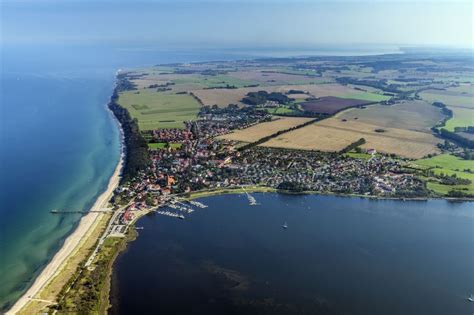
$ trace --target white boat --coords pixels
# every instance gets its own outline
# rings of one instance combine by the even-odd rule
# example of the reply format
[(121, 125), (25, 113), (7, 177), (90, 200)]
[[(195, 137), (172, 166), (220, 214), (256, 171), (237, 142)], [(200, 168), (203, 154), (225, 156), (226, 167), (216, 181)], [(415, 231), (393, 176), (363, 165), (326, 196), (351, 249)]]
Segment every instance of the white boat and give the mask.
[(471, 293), (470, 297), (469, 297), (466, 299), (470, 302), (474, 302), (474, 295), (472, 294)]
[(197, 201), (191, 201), (193, 200), (189, 201), (190, 204), (200, 208), (205, 208), (208, 206), (202, 203)]
[(286, 222), (281, 226), (285, 229), (289, 228), (288, 227), (287, 223)]

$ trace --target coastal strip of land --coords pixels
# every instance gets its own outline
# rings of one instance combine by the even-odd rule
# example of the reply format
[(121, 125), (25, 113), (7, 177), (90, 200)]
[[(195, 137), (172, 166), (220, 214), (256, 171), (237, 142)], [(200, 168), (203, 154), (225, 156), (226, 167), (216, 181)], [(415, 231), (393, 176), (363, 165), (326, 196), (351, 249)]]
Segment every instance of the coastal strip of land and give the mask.
[(6, 314), (18, 314), (31, 301), (35, 301), (41, 291), (64, 267), (68, 259), (76, 250), (98, 220), (102, 215), (101, 210), (107, 207), (109, 201), (113, 194), (114, 190), (118, 187), (123, 164), (123, 158), (121, 158), (110, 179), (106, 189), (97, 199), (91, 208), (89, 213), (83, 216), (75, 230), (68, 236), (63, 245), (53, 258), (37, 277), (33, 284), (20, 298)]

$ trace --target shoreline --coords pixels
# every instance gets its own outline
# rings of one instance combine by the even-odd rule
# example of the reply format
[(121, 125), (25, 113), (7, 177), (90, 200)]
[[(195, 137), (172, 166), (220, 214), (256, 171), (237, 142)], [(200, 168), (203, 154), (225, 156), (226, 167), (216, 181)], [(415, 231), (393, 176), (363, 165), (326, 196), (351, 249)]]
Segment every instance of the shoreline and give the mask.
[[(29, 288), (28, 288), (5, 314), (12, 315), (18, 313), (26, 307), (30, 302), (36, 300), (35, 296), (39, 295), (44, 288), (61, 272), (66, 265), (68, 260), (80, 247), (82, 242), (87, 235), (94, 227), (105, 212), (89, 212), (82, 217), (74, 230), (65, 239), (61, 247), (54, 255), (52, 259), (48, 262)], [(121, 124), (110, 109), (106, 106), (107, 110), (111, 113), (113, 119), (117, 122), (120, 135), (120, 158), (109, 180), (104, 192), (96, 198), (94, 204), (90, 207), (89, 211), (99, 211), (107, 206), (115, 190), (119, 185), (125, 161), (124, 138), (124, 133)]]
[(407, 201), (417, 201), (440, 200), (444, 200), (452, 202), (473, 202), (474, 198), (460, 198), (440, 196), (438, 197), (434, 196), (424, 197), (387, 197), (370, 195), (356, 194), (343, 194), (327, 192), (313, 191), (306, 191), (298, 192), (286, 191), (264, 186), (254, 185), (253, 186), (233, 187), (210, 189), (192, 192), (187, 196), (178, 196), (188, 200), (189, 200), (211, 196), (230, 194), (253, 193), (257, 192), (270, 193), (275, 193), (291, 195), (311, 195), (332, 196), (350, 198), (365, 198), (373, 200), (384, 200)]

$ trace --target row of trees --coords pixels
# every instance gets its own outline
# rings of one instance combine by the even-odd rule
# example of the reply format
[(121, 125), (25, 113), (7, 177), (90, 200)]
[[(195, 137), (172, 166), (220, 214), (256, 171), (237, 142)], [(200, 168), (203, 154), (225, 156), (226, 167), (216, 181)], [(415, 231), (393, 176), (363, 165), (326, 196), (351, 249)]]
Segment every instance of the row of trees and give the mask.
[(286, 129), (285, 129), (264, 137), (252, 143), (250, 143), (239, 148), (238, 149), (239, 151), (243, 151), (252, 147), (257, 146), (273, 138), (277, 137), (282, 134), (307, 126), (316, 122), (320, 120), (319, 118), (316, 118), (299, 125)]
[(452, 140), (459, 144), (460, 146), (465, 147), (470, 149), (474, 149), (474, 141), (463, 137), (460, 135), (454, 132), (448, 131), (447, 129), (443, 128), (439, 130), (435, 129), (435, 132), (441, 136), (442, 137), (447, 139)]
[(366, 140), (363, 138), (361, 138), (356, 141), (350, 144), (344, 148), (340, 151), (341, 154), (349, 152), (353, 150), (366, 143)]
[(118, 121), (120, 122), (124, 135), (126, 153), (122, 176), (122, 182), (133, 179), (140, 171), (144, 171), (149, 164), (149, 157), (147, 141), (144, 139), (139, 130), (137, 120), (132, 119), (128, 111), (117, 103), (118, 97), (117, 89), (115, 89), (108, 106), (114, 114)]

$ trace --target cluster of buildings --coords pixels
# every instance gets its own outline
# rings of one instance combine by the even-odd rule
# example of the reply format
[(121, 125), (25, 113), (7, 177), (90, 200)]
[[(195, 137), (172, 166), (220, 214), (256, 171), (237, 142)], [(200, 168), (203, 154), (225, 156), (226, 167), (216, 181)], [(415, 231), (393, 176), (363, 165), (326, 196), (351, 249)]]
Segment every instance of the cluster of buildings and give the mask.
[(258, 114), (237, 109), (230, 109), (234, 112), (231, 116), (225, 109), (214, 109), (206, 108), (200, 120), (187, 123), (185, 129), (167, 129), (153, 131), (153, 136), (159, 141), (170, 141), (181, 144), (174, 147), (170, 146), (150, 152), (151, 162), (149, 168), (126, 186), (120, 188), (116, 195), (125, 201), (134, 200), (133, 208), (159, 205), (165, 202), (170, 195), (186, 193), (199, 190), (256, 185), (278, 188), (287, 183), (295, 184), (303, 190), (327, 193), (354, 194), (390, 197), (409, 197), (426, 196), (427, 191), (423, 182), (404, 169), (399, 160), (381, 155), (373, 155), (368, 159), (357, 159), (336, 153), (270, 148), (256, 146), (242, 151), (237, 150), (237, 143), (229, 140), (219, 140), (212, 137), (216, 135), (228, 132), (233, 129), (246, 127), (250, 124), (267, 119), (265, 115)]
[(288, 150), (260, 147), (255, 147), (241, 154), (230, 167), (234, 166), (239, 168), (239, 184), (243, 185), (250, 184), (258, 184), (276, 188), (283, 183), (295, 183), (304, 190), (328, 193), (354, 194), (384, 196), (398, 196), (408, 191), (421, 196), (426, 194), (424, 183), (413, 175), (405, 171), (400, 161), (381, 155), (375, 155), (368, 159), (356, 159), (335, 153), (327, 153), (312, 151)]

